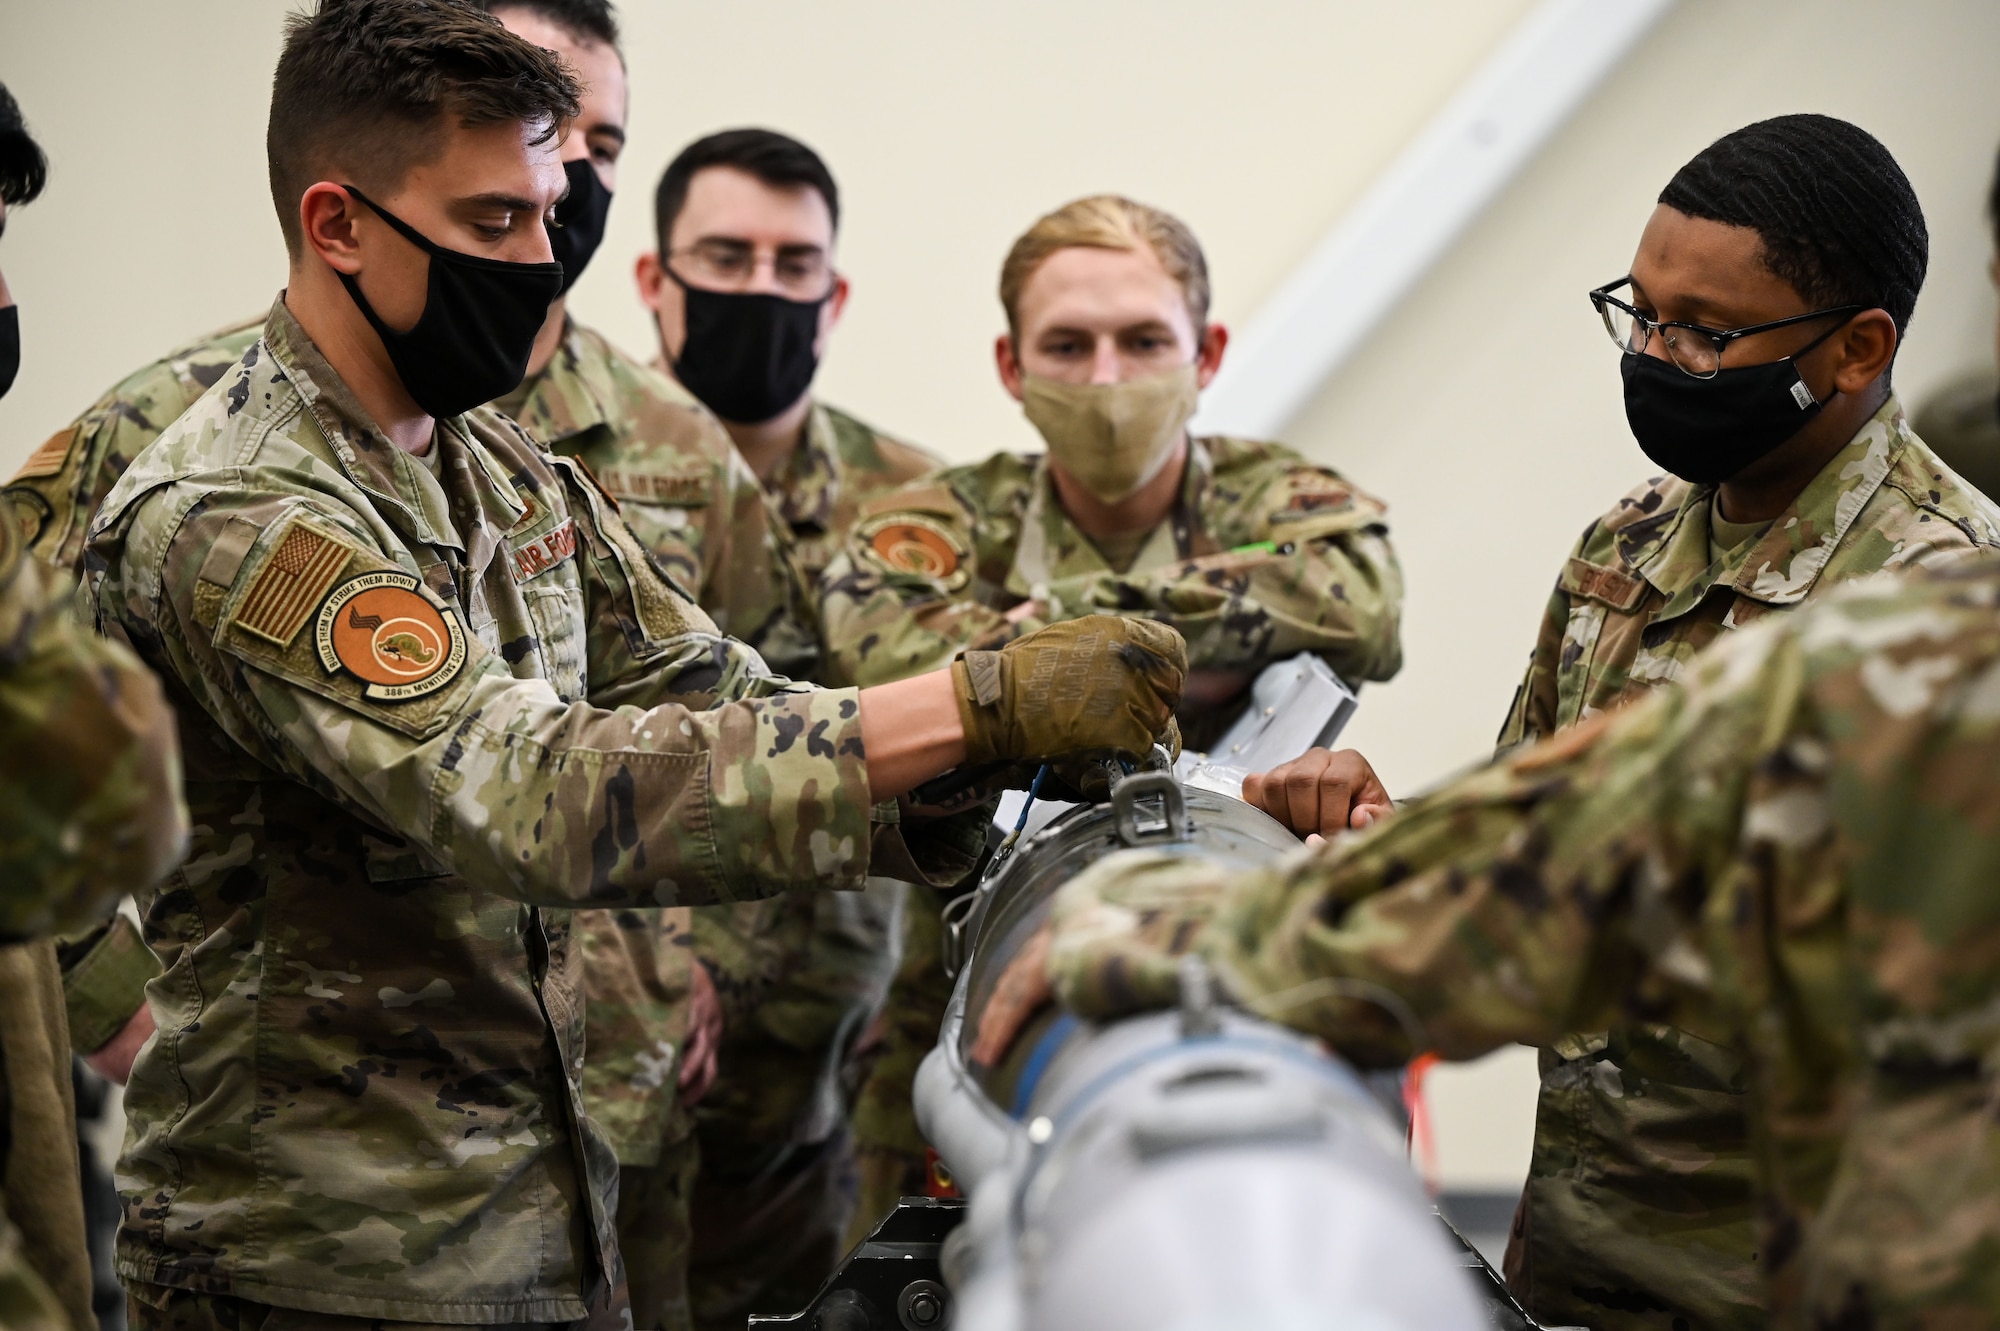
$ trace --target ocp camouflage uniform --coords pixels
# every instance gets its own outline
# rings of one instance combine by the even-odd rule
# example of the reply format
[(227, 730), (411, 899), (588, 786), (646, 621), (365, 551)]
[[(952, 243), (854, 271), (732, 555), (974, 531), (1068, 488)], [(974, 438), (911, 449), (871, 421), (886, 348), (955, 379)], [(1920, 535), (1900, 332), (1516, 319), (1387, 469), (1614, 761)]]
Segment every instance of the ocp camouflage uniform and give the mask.
[[(1150, 535), (1127, 568), (1117, 568), (1062, 510), (1041, 457), (999, 454), (978, 465), (955, 467), (865, 505), (853, 537), (822, 578), (822, 606), (833, 679), (877, 684), (943, 665), (967, 645), (992, 646), (1047, 623), (1105, 611), (1150, 615), (1174, 626), (1187, 637), (1190, 667), (1253, 670), (1286, 655), (1313, 649), (1350, 681), (1389, 678), (1399, 667), (1400, 571), (1385, 536), (1383, 504), (1280, 445), (1209, 436), (1192, 440), (1183, 488), (1172, 516)], [(940, 964), (941, 932), (935, 900), (911, 915), (899, 988), (923, 997), (894, 1003), (880, 1061), (855, 1117), (901, 1150), (881, 1157), (847, 1237), (857, 1241), (899, 1194), (924, 1192), (928, 1182), (911, 1100), (915, 1069), (934, 1042), (951, 987)], [(1183, 732), (1199, 739), (1221, 733), (1213, 718), (1183, 712)], [(1006, 623), (1005, 612), (1031, 598), (1044, 607), (1018, 627)]]
[[(1063, 512), (1041, 456), (1000, 454), (974, 466), (956, 467), (866, 506), (851, 542), (821, 579), (822, 611), (833, 678), (867, 684), (902, 678), (943, 665), (967, 645), (990, 646), (1051, 623), (1101, 612), (1143, 614), (1176, 627), (1187, 640), (1191, 668), (1252, 670), (1298, 651), (1316, 651), (1349, 682), (1390, 679), (1400, 666), (1401, 574), (1386, 538), (1383, 504), (1278, 444), (1206, 436), (1193, 440), (1178, 504), (1122, 571)], [(1039, 608), (1019, 624), (1008, 624), (1005, 613), (1031, 599)]]
[[(789, 534), (720, 423), (672, 379), (616, 351), (601, 335), (570, 323), (548, 366), (494, 404), (553, 452), (583, 461), (655, 560), (725, 632), (755, 647), (776, 673), (807, 679), (819, 660), (815, 613), (789, 547)], [(621, 1167), (620, 1238), (639, 1324), (673, 1330), (690, 1324), (686, 1280), (690, 1196), (697, 1162), (692, 1119), (677, 1095), (678, 1057), (686, 1032), (693, 935), (692, 910), (585, 912), (575, 922), (586, 953), (587, 1006), (585, 1104), (609, 1137)], [(760, 903), (705, 914), (760, 909)], [(801, 894), (808, 910), (821, 894)]]
[[(1063, 1000), (1093, 1016), (1172, 1002), (1175, 945), (1189, 943), (1209, 957), (1228, 992), (1367, 1065), (1396, 1065), (1421, 1045), (1462, 1060), (1514, 1041), (1548, 1045), (1573, 1030), (1667, 1021), (1742, 1052), (1768, 1324), (1799, 1328), (1991, 1326), (2000, 1315), (2000, 1130), (1994, 1122), (2000, 894), (2000, 558), (1989, 551), (1934, 565), (1917, 575), (1850, 585), (1797, 615), (1776, 616), (1692, 661), (1679, 683), (1459, 780), (1370, 829), (1248, 875), (1157, 852), (1129, 852), (1094, 866), (1058, 896), (1049, 971)], [(1369, 992), (1396, 996), (1411, 1032)]]
[[(233, 366), (261, 333), (261, 319), (231, 326), (177, 348), (117, 383), (74, 421), (38, 447), (7, 486), (4, 494), (30, 534), (33, 554), (75, 578), (81, 576), (84, 541), (91, 516), (140, 452)], [(70, 1037), (78, 1053), (93, 1053), (120, 1032), (144, 998), (144, 984), (159, 972), (158, 962), (127, 915), (115, 913), (59, 940)]]
[(1986, 497), (2000, 499), (2000, 375), (1989, 367), (1954, 379), (1937, 391), (1914, 413), (1914, 429), (1951, 469)]
[(70, 609), (70, 584), (27, 554), (25, 533), (0, 509), (0, 780), (9, 794), (0, 815), (0, 1326), (31, 1331), (85, 1331), (95, 1325), (79, 1186), (67, 1032), (54, 948), (43, 936), (53, 930), (86, 928), (110, 906), (120, 883), (151, 881), (176, 864), (187, 835), (173, 718), (154, 679), (126, 650), (80, 628)]
[[(718, 1082), (696, 1111), (703, 1156), (697, 1204), (694, 1294), (701, 1325), (739, 1327), (748, 1311), (791, 1311), (802, 1305), (844, 1252), (858, 1194), (886, 1172), (900, 1179), (909, 1152), (922, 1159), (921, 1138), (883, 1135), (869, 1107), (873, 1097), (856, 1089), (872, 1060), (855, 1046), (878, 1013), (916, 1011), (919, 1024), (931, 1001), (925, 993), (888, 995), (898, 932), (921, 934), (938, 903), (927, 887), (875, 878), (861, 896), (800, 895), (696, 914), (697, 951), (716, 978), (726, 1012)], [(862, 504), (942, 465), (936, 458), (824, 403), (813, 402), (798, 446), (763, 486), (790, 539), (794, 562), (810, 587), (843, 543)]]
[(583, 473), (486, 408), (438, 423), (431, 460), (408, 457), (380, 434), (280, 301), (244, 360), (162, 435), (113, 488), (93, 524), (86, 557), (101, 625), (125, 634), (160, 671), (180, 715), (195, 836), (190, 857), (141, 910), (166, 972), (147, 989), (160, 1032), (133, 1068), (118, 1267), (137, 1303), (170, 1318), (177, 1297), (225, 1298), (355, 1317), (445, 1322), (548, 1322), (616, 1312), (612, 1152), (581, 1111), (583, 1009), (569, 907), (674, 907), (810, 886), (850, 886), (885, 855), (906, 872), (960, 874), (970, 862), (961, 829), (945, 823), (928, 842), (872, 822), (855, 694), (791, 687), (676, 593)]
[[(1605, 1328), (1754, 1327), (1765, 1322), (1751, 1202), (1753, 1164), (1744, 1107), (1748, 1086), (1740, 1052), (1700, 1033), (1654, 1024), (1565, 1036), (1544, 1049), (1534, 1150), (1507, 1260), (1509, 1285), (1539, 1319)], [(1735, 628), (1786, 611), (1843, 580), (2000, 543), (2000, 509), (1958, 480), (1909, 428), (1892, 398), (1761, 536), (1720, 554), (1711, 549), (1713, 490), (1668, 477), (1643, 485), (1585, 531), (1557, 582), (1528, 671), (1501, 736), (1502, 751), (1622, 704), (1678, 677), (1698, 653)]]

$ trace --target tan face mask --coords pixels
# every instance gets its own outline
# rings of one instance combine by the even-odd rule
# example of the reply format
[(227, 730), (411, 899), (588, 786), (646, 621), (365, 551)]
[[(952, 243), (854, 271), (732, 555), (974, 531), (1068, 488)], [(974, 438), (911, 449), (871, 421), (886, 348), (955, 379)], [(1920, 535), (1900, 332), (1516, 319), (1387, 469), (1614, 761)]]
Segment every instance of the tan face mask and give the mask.
[(1030, 376), (1023, 377), (1023, 413), (1043, 436), (1052, 458), (1102, 502), (1113, 505), (1155, 478), (1171, 458), (1196, 407), (1198, 390), (1196, 366), (1191, 363), (1168, 372), (1114, 384), (1076, 385)]

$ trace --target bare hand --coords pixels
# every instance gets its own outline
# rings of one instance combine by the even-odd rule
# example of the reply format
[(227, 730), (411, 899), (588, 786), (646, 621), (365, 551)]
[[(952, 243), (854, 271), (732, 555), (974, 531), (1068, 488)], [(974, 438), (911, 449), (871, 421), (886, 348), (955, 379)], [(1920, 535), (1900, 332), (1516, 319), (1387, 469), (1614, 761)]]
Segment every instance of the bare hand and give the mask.
[(976, 1064), (991, 1068), (1003, 1060), (1025, 1023), (1054, 996), (1048, 973), (1048, 962), (1052, 941), (1051, 929), (1045, 924), (1006, 967), (978, 1019), (975, 1040), (968, 1058)]
[(1006, 611), (1004, 617), (1009, 624), (1018, 625), (1031, 618), (1038, 616), (1044, 608), (1038, 599), (1028, 599)]
[(681, 1061), (677, 1080), (682, 1103), (692, 1107), (712, 1088), (717, 1075), (719, 1046), (724, 1024), (724, 1015), (713, 982), (705, 965), (696, 959), (691, 965), (688, 1028), (683, 1041)]
[(1258, 807), (1301, 836), (1320, 835), (1329, 837), (1351, 828), (1365, 828), (1392, 810), (1392, 801), (1367, 760), (1355, 750), (1332, 751), (1316, 748), (1263, 774), (1246, 776), (1242, 790), (1245, 801)]
[(1231, 703), (1241, 696), (1255, 680), (1257, 674), (1251, 671), (1208, 668), (1190, 669), (1184, 688), (1181, 705), (1184, 710), (1218, 707)]
[(103, 1077), (121, 1086), (127, 1084), (136, 1055), (145, 1043), (155, 1032), (155, 1023), (149, 1004), (142, 1003), (117, 1034), (98, 1050), (84, 1056), (86, 1064)]

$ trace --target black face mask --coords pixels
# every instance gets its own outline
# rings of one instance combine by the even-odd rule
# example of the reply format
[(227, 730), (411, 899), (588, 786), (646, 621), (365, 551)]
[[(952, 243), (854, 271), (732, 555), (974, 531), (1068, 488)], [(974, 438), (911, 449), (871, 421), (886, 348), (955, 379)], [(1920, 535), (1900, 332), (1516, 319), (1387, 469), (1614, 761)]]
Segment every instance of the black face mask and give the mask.
[(523, 381), (536, 338), (561, 287), (563, 270), (559, 263), (514, 263), (474, 256), (438, 246), (350, 186), (341, 187), (370, 208), (402, 236), (430, 257), (426, 303), (418, 322), (406, 332), (393, 331), (375, 313), (352, 275), (340, 273), (340, 280), (383, 343), (403, 385), (420, 407), (434, 418), (454, 416), (510, 392)]
[(602, 241), (612, 197), (587, 157), (566, 162), (564, 170), (569, 182), (569, 192), (555, 210), (556, 226), (548, 231), (555, 260), (563, 266), (563, 277), (559, 294), (567, 293), (581, 275)]
[(821, 310), (832, 294), (812, 302), (793, 301), (772, 294), (719, 292), (692, 287), (666, 268), (667, 276), (684, 291), (685, 337), (682, 351), (671, 367), (677, 380), (722, 420), (750, 425), (772, 419), (796, 402), (809, 388), (817, 370), (816, 338)]
[(1719, 484), (1777, 448), (1813, 420), (1823, 408), (1799, 375), (1794, 358), (1722, 370), (1709, 379), (1692, 378), (1666, 359), (1640, 353), (1620, 358), (1627, 423), (1647, 457), (1670, 473), (1695, 484)]
[(4, 397), (14, 383), (19, 367), (21, 350), (18, 315), (18, 306), (10, 305), (0, 309), (0, 397)]

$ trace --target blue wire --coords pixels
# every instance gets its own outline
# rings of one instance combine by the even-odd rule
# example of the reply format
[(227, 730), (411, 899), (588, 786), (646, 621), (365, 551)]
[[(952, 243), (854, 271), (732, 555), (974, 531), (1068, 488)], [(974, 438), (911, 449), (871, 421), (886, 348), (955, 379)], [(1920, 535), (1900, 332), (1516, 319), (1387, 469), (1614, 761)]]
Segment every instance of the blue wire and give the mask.
[(1050, 764), (1044, 763), (1039, 769), (1031, 784), (1028, 795), (1013, 831), (1014, 835), (1018, 836), (1024, 828), (1035, 801), (1051, 768)]

